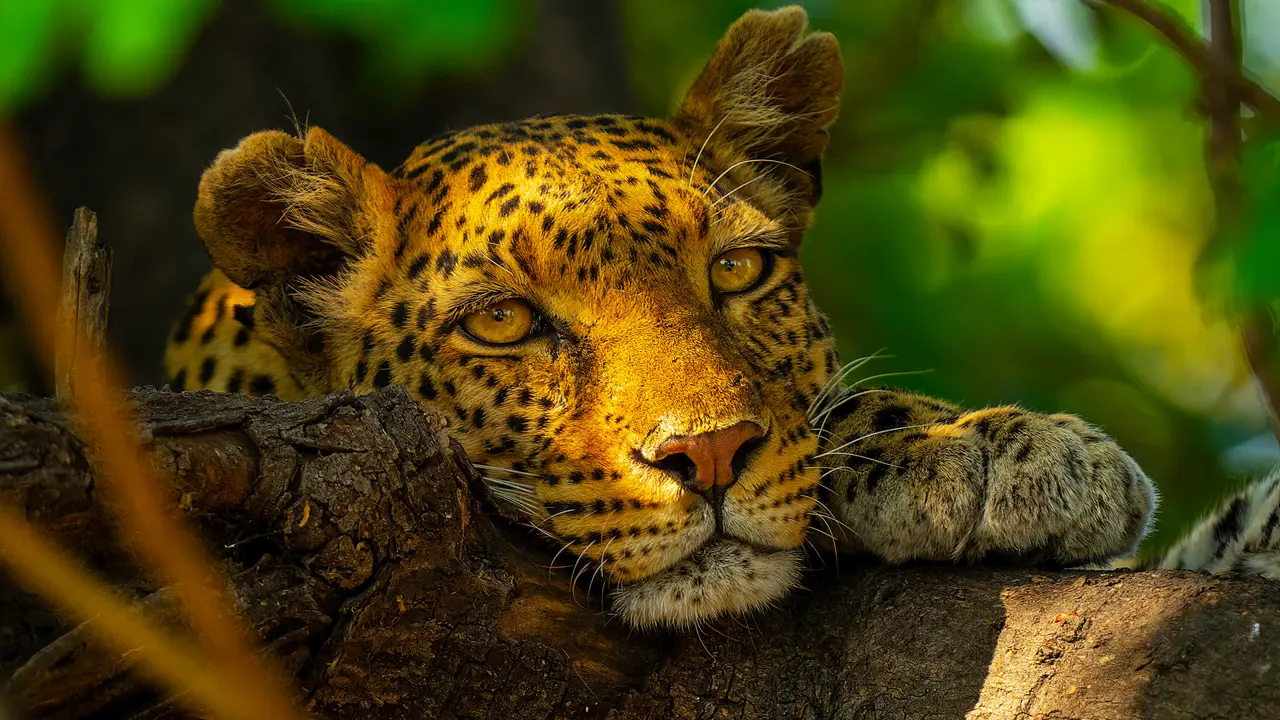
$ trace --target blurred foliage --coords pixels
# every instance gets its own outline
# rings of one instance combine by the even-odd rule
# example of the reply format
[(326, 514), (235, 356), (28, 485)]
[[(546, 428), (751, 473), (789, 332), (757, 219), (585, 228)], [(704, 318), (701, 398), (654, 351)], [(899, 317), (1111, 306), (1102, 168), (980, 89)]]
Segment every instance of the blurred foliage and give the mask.
[(323, 0), (272, 0), (274, 6), (284, 22), (298, 22), (322, 29), (339, 30), (364, 41), (369, 55), (368, 81), (372, 85), (403, 93), (405, 84), (418, 85), (430, 72), (453, 71), (471, 68), (493, 61), (510, 42), (524, 12), (524, 3), (520, 0)]
[(209, 0), (0, 0), (0, 112), (11, 111), (33, 98), (50, 84), (60, 61), (67, 56), (79, 56), (87, 84), (98, 92), (120, 95), (139, 94), (152, 91), (169, 78), (191, 44), (213, 5)]
[[(971, 405), (1017, 402), (1037, 410), (1078, 412), (1116, 437), (1151, 474), (1165, 493), (1159, 532), (1148, 547), (1163, 545), (1230, 486), (1232, 475), (1258, 473), (1278, 456), (1228, 313), (1231, 307), (1280, 298), (1280, 242), (1280, 145), (1251, 136), (1244, 161), (1244, 222), (1204, 283), (1197, 262), (1214, 229), (1213, 203), (1204, 163), (1206, 123), (1198, 114), (1198, 78), (1148, 29), (1110, 10), (1094, 11), (1073, 0), (803, 1), (815, 28), (834, 32), (841, 40), (848, 78), (842, 117), (833, 132), (819, 217), (803, 251), (818, 304), (830, 314), (846, 359), (886, 347), (896, 359), (877, 361), (879, 373), (933, 368), (934, 372), (897, 378), (902, 385)], [(148, 93), (170, 78), (214, 5), (204, 0), (0, 0), (0, 113), (28, 102), (45, 88), (62, 61), (78, 57), (87, 83), (104, 94)], [(528, 8), (523, 0), (269, 0), (280, 22), (339, 32), (365, 41), (371, 83), (385, 87), (415, 83), (431, 72), (466, 69), (493, 62), (516, 41)], [(727, 26), (756, 1), (619, 0), (634, 92), (646, 113), (671, 111)], [(1273, 88), (1280, 79), (1280, 2), (1243, 0), (1246, 67)], [(1201, 25), (1201, 0), (1164, 0), (1194, 28)]]
[(1280, 297), (1280, 274), (1274, 271), (1280, 267), (1280, 244), (1274, 240), (1280, 236), (1280, 203), (1275, 202), (1280, 196), (1280, 141), (1265, 141), (1259, 140), (1246, 145), (1241, 169), (1243, 222), (1239, 232), (1240, 236), (1228, 244), (1237, 251), (1232, 259), (1235, 272), (1230, 277), (1234, 277), (1234, 300), (1240, 305), (1256, 302), (1267, 302)]
[[(216, 3), (212, 0), (0, 0), (0, 113), (9, 113), (35, 98), (54, 81), (61, 62), (78, 57), (87, 86), (101, 94), (123, 96), (148, 94), (172, 77)], [(524, 12), (524, 0), (270, 0), (269, 4), (281, 22), (346, 33), (366, 44), (370, 79), (375, 85), (418, 84), (429, 72), (473, 67), (492, 61), (511, 40)]]

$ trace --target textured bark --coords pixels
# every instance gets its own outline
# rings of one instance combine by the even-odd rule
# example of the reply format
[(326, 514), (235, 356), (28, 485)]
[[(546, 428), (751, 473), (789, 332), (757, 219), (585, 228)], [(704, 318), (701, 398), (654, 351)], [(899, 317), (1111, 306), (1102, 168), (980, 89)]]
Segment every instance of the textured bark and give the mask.
[(65, 401), (74, 395), (73, 370), (76, 365), (96, 360), (103, 354), (108, 321), (112, 263), (112, 252), (98, 240), (97, 215), (82, 206), (74, 212), (72, 225), (67, 234), (63, 258), (63, 272), (60, 305), (60, 321), (75, 328), (68, 341), (57, 347), (55, 370), (56, 397)]
[[(1271, 718), (1280, 704), (1280, 597), (1276, 583), (1178, 573), (1057, 573), (934, 566), (891, 569), (829, 558), (781, 608), (745, 620), (724, 622), (691, 637), (632, 633), (600, 612), (600, 592), (571, 591), (565, 570), (547, 571), (551, 555), (532, 533), (488, 516), (476, 497), (482, 490), (459, 448), (402, 390), (393, 388), (372, 396), (333, 395), (292, 404), (213, 393), (134, 392), (140, 431), (173, 481), (174, 507), (199, 526), (226, 562), (242, 617), (287, 665), (314, 715), (330, 718), (962, 718)], [(98, 571), (177, 625), (168, 590), (153, 588), (128, 558), (105, 547), (115, 525), (96, 497), (83, 446), (52, 400), (0, 395), (0, 501), (19, 506), (47, 531), (90, 558)], [(132, 678), (129, 659), (107, 654), (0, 579), (0, 676), (14, 672), (10, 699), (39, 718), (159, 717), (181, 712), (181, 706)]]

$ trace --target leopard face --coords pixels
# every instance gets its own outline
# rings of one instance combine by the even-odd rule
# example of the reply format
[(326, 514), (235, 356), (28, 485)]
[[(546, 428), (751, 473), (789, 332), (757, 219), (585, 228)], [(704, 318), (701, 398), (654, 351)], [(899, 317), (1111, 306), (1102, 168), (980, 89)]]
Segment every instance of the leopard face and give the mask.
[(731, 28), (674, 117), (566, 116), (471, 128), (423, 144), (394, 172), (383, 172), (318, 128), (299, 138), (276, 132), (257, 133), (219, 156), (201, 183), (195, 223), (217, 268), (254, 298), (251, 347), (278, 353), (281, 376), (273, 385), (308, 395), (346, 387), (365, 392), (398, 382), (440, 414), (485, 475), (503, 512), (535, 524), (614, 585), (614, 609), (635, 626), (684, 626), (770, 604), (795, 584), (818, 477), (811, 461), (819, 440), (806, 421), (807, 410), (836, 367), (832, 340), (804, 285), (796, 251), (820, 191), (819, 164), (843, 79), (838, 48), (830, 34), (806, 34), (803, 10), (748, 13)]

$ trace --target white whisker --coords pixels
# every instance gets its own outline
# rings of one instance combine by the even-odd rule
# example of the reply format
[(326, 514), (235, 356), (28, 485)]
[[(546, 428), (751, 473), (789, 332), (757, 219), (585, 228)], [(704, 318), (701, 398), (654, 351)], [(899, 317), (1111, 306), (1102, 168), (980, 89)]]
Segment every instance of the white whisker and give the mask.
[(561, 511), (536, 520), (536, 522), (545, 523), (557, 517), (576, 512), (576, 511), (571, 509)]
[(531, 486), (513, 481), (487, 476), (482, 476), (488, 486), (532, 496), (536, 494), (536, 490)]
[(835, 515), (831, 508), (821, 501), (814, 497), (817, 507), (821, 508), (824, 512), (818, 515), (825, 516), (825, 519), (835, 523), (855, 536), (859, 535), (852, 527), (835, 517)]
[(473, 467), (483, 470), (497, 472), (503, 472), (516, 475), (538, 478), (544, 478), (542, 474), (526, 472), (502, 467), (476, 463), (472, 463)]
[(808, 422), (812, 424), (817, 424), (819, 428), (825, 431), (825, 422), (834, 411), (848, 402), (856, 398), (867, 394), (884, 393), (892, 393), (892, 390), (875, 388), (853, 392), (847, 392), (843, 395), (837, 396), (833, 396), (833, 401), (824, 409)]
[(851, 384), (849, 388), (855, 388), (864, 383), (875, 380), (893, 377), (907, 376), (928, 374), (934, 371), (930, 369), (925, 370), (905, 371), (886, 373), (870, 376), (857, 381)]
[(578, 566), (584, 559), (588, 559), (588, 565), (582, 569), (584, 571), (590, 568), (591, 560), (585, 555), (595, 543), (594, 541), (590, 543), (580, 552), (571, 572), (571, 597), (575, 603), (582, 607), (576, 600), (576, 584), (582, 571), (578, 571)]
[[(818, 457), (826, 456), (828, 454), (837, 457), (851, 457), (866, 461), (883, 465), (900, 471), (904, 469), (896, 464), (876, 458), (856, 453), (842, 451), (838, 452), (833, 450)], [(854, 471), (854, 468), (843, 466), (806, 466), (809, 467), (821, 467), (834, 470), (843, 470)]]
[(815, 410), (834, 388), (839, 387), (849, 373), (874, 359), (881, 358), (883, 348), (870, 355), (856, 359), (846, 364), (826, 382), (811, 402), (806, 415), (812, 416)]
[(541, 527), (534, 522), (526, 522), (520, 524), (531, 528), (544, 535), (550, 539), (558, 541), (558, 537), (549, 531)]
[(868, 433), (849, 441), (838, 447), (820, 454), (813, 456), (819, 458), (835, 454), (847, 447), (872, 437), (891, 432), (924, 428), (932, 426), (932, 424), (919, 424), (897, 427)]
[(732, 165), (715, 178), (703, 192), (705, 197), (724, 176), (736, 168), (744, 164), (767, 163), (789, 167), (806, 175), (811, 175), (799, 167), (783, 161), (761, 158), (742, 160)]
[(691, 188), (697, 190), (693, 182), (697, 167), (701, 157), (705, 149), (712, 138), (727, 119), (729, 115), (725, 115), (713, 128), (701, 145), (691, 168), (688, 184)]
[(817, 533), (827, 537), (833, 541), (834, 544), (836, 537), (828, 530), (823, 530), (814, 526), (810, 525), (809, 530)]
[[(573, 545), (573, 541), (570, 541), (563, 544), (562, 546), (552, 558), (548, 567), (550, 577), (550, 571), (557, 568), (555, 563), (561, 553), (562, 553)], [(569, 567), (567, 566), (559, 566), (562, 567)]]
[[(838, 542), (827, 518), (823, 513), (814, 512), (814, 516), (821, 520), (827, 528), (827, 532), (823, 533), (831, 539), (832, 552), (834, 559), (836, 573), (839, 574), (839, 557)], [(817, 528), (811, 524), (809, 528), (817, 532)]]
[(759, 180), (764, 179), (762, 175), (747, 180), (740, 184), (732, 190), (716, 200), (708, 208), (714, 210), (716, 206), (728, 199), (738, 191), (750, 184)]
[[(604, 559), (607, 553), (609, 547), (613, 541), (611, 538), (606, 544), (602, 550), (601, 560), (597, 565), (596, 573), (593, 573), (589, 580), (589, 584), (587, 592), (588, 596), (589, 596), (594, 585), (595, 578), (599, 576), (603, 577), (604, 569)], [(607, 582), (605, 588), (607, 591)]]

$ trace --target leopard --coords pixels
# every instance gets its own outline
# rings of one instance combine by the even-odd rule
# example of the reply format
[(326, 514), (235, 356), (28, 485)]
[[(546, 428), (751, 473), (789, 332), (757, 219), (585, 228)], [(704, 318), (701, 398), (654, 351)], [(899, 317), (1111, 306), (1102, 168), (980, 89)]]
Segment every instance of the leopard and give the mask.
[[(806, 543), (817, 537), (844, 552), (895, 564), (1011, 562), (1038, 567), (1102, 566), (1132, 554), (1151, 526), (1159, 494), (1137, 462), (1099, 428), (1074, 415), (1041, 413), (1009, 405), (970, 410), (904, 389), (848, 381), (867, 359), (841, 364), (829, 324), (806, 287), (798, 252), (822, 194), (822, 163), (845, 79), (839, 44), (831, 33), (810, 31), (804, 9), (750, 10), (731, 25), (673, 115), (565, 115), (475, 126), (429, 139), (390, 172), (370, 162), (319, 127), (255, 132), (219, 154), (201, 177), (193, 222), (213, 265), (168, 339), (164, 366), (170, 389), (243, 393), (292, 400), (339, 390), (367, 393), (398, 384), (444, 423), (482, 474), (497, 514), (537, 528), (579, 563), (607, 579), (609, 611), (633, 628), (684, 630), (773, 607), (801, 583)], [(1280, 575), (1280, 475), (1248, 487), (1209, 516), (1155, 566)]]

